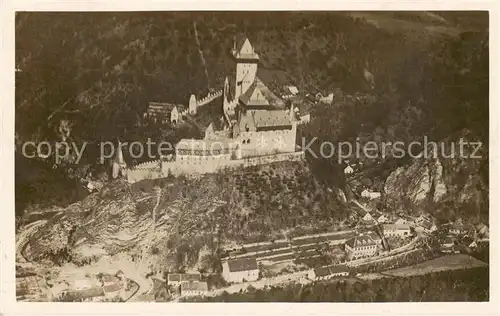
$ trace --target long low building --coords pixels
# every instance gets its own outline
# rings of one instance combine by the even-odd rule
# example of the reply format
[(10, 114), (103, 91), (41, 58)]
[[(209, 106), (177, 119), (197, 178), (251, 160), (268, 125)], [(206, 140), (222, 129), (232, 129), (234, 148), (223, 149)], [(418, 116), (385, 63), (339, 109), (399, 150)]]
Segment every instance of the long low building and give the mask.
[(308, 275), (307, 275), (310, 280), (325, 280), (340, 276), (348, 276), (349, 274), (349, 270), (347, 266), (343, 265), (329, 265), (331, 266), (318, 267), (313, 269), (309, 271)]
[(172, 285), (176, 286), (177, 285), (181, 285), (182, 283), (200, 281), (201, 279), (201, 275), (200, 273), (180, 274), (174, 273), (172, 274), (168, 274), (167, 277), (167, 281), (168, 285)]
[(185, 282), (181, 284), (181, 295), (186, 296), (196, 296), (205, 295), (208, 291), (208, 287), (207, 282), (196, 281), (192, 281), (190, 282)]
[(256, 258), (243, 258), (239, 259), (235, 259), (226, 261), (222, 264), (223, 268), (223, 276), (226, 281), (232, 283), (239, 283), (247, 281), (254, 281), (258, 279), (259, 275), (259, 268), (257, 263)]
[(399, 237), (403, 238), (408, 237), (411, 235), (410, 226), (409, 224), (384, 224), (383, 227), (383, 232), (385, 237)]

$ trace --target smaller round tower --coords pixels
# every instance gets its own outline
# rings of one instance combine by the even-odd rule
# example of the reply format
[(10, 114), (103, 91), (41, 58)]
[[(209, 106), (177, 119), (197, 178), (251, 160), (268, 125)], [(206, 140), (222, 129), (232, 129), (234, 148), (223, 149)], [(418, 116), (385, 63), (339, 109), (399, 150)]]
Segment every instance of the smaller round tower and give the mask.
[(197, 103), (196, 98), (194, 94), (191, 94), (189, 101), (189, 109), (188, 107), (189, 114), (194, 115), (196, 115), (197, 111)]

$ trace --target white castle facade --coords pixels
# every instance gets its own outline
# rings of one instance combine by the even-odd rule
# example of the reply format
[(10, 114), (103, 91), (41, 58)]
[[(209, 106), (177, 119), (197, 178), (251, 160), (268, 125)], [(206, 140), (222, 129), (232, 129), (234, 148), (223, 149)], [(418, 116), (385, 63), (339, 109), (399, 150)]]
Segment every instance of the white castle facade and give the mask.
[(171, 175), (213, 173), (226, 168), (242, 167), (287, 160), (301, 160), (304, 152), (296, 150), (296, 135), (298, 122), (295, 118), (293, 106), (287, 110), (285, 102), (272, 92), (257, 76), (259, 57), (247, 38), (239, 45), (235, 44), (232, 51), (236, 64), (236, 73), (226, 78), (223, 89), (210, 94), (199, 102), (192, 94), (187, 109), (188, 115), (196, 115), (199, 107), (208, 104), (216, 98), (223, 97), (223, 117), (220, 124), (211, 123), (205, 131), (204, 139), (182, 139), (175, 147), (175, 155), (168, 157), (163, 157), (158, 160), (141, 164), (127, 170), (128, 181), (132, 183), (140, 180), (165, 177)]

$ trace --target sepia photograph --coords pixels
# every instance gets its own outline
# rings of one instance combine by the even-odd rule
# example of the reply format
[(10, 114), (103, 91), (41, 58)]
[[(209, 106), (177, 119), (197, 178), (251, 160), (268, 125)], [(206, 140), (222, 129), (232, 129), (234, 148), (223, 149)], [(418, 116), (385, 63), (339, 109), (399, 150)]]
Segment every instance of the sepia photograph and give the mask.
[(490, 302), (490, 131), (490, 11), (260, 11), (133, 11), (82, 12), (15, 11), (15, 69), (7, 70), (15, 74), (15, 221), (2, 224), (15, 227), (15, 295), (17, 302), (154, 302), (158, 303), (211, 302), (329, 302), (333, 303), (410, 302)]

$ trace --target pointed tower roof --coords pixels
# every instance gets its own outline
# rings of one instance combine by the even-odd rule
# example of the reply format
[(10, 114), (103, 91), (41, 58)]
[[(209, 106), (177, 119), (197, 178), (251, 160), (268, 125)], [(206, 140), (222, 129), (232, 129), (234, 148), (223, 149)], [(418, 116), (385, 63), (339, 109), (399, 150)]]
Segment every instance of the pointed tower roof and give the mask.
[(208, 133), (213, 133), (214, 131), (213, 123), (211, 122), (207, 128), (205, 132)]
[(258, 54), (256, 53), (255, 52), (254, 48), (247, 37), (243, 39), (238, 42), (237, 43), (235, 39), (235, 45), (232, 51), (233, 56), (238, 59), (251, 59), (258, 60), (259, 58)]

